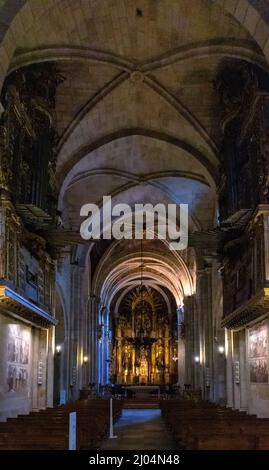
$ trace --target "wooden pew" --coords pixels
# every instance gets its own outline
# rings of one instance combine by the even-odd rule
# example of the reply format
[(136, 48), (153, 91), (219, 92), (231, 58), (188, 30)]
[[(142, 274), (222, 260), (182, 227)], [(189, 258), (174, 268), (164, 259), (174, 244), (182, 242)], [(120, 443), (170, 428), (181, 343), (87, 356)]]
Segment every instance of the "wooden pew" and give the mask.
[(161, 402), (162, 414), (167, 426), (179, 448), (193, 449), (246, 450), (269, 449), (269, 419), (259, 419), (255, 416), (250, 416), (245, 413), (237, 410), (233, 410), (203, 401), (194, 403), (182, 400), (169, 400)]
[[(107, 435), (109, 424), (109, 400), (96, 399), (92, 400), (81, 400), (77, 402), (72, 402), (65, 405), (36, 412), (32, 412), (28, 415), (22, 415), (16, 418), (10, 418), (4, 423), (0, 423), (0, 450), (63, 450), (68, 449), (69, 437), (69, 413), (73, 411), (77, 412), (77, 449), (97, 449), (103, 439)], [(122, 408), (122, 403), (118, 400), (114, 400), (113, 413), (114, 420), (118, 418)]]

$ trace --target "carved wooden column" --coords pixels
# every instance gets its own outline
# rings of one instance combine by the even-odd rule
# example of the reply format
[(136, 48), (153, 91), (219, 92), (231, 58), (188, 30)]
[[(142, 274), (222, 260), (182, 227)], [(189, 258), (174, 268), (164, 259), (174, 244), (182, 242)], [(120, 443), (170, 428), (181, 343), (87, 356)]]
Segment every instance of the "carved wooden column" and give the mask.
[(117, 343), (117, 360), (116, 358), (117, 364), (117, 382), (120, 383), (122, 382), (122, 343), (121, 330), (119, 327), (117, 330), (116, 345)]
[(169, 351), (170, 353), (169, 340), (169, 330), (168, 325), (166, 325), (165, 330), (164, 352), (164, 359), (165, 369), (164, 380), (165, 384), (168, 384), (170, 379), (170, 356)]
[(2, 200), (10, 200), (11, 196), (12, 187), (13, 171), (13, 155), (14, 151), (15, 129), (15, 123), (11, 116), (12, 110), (12, 106), (11, 99), (7, 101), (5, 109), (0, 118), (0, 195)]

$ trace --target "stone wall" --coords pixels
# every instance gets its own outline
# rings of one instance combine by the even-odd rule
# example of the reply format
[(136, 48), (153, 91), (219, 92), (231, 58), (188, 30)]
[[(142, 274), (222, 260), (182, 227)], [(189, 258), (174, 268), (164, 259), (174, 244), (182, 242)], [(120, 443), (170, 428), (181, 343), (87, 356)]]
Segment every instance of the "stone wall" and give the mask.
[(28, 413), (31, 408), (31, 400), (33, 377), (32, 371), (33, 353), (33, 339), (32, 328), (10, 318), (0, 315), (0, 419), (22, 413)]
[(53, 372), (49, 363), (49, 355), (51, 340), (48, 330), (39, 329), (22, 322), (10, 316), (0, 314), (0, 421), (4, 421), (7, 417), (14, 417), (20, 414), (27, 414), (33, 409), (42, 409), (52, 404), (52, 386)]
[(269, 316), (266, 319), (239, 331), (228, 332), (231, 336), (230, 345), (230, 354), (228, 358), (230, 371), (232, 369), (232, 384), (227, 383), (228, 387), (228, 397), (229, 395), (228, 405), (236, 409), (247, 411), (250, 414), (256, 414), (259, 418), (269, 417), (269, 373), (268, 369), (269, 355), (268, 344)]

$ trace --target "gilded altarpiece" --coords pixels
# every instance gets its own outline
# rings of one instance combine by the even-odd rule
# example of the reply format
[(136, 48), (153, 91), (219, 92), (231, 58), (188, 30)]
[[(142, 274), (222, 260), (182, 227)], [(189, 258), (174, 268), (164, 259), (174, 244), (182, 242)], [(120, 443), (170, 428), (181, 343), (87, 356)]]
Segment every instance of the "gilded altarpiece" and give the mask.
[(175, 317), (168, 314), (167, 307), (158, 293), (149, 287), (140, 287), (131, 291), (121, 304), (119, 314), (116, 316), (114, 324), (114, 341), (112, 365), (114, 382), (121, 384), (136, 384), (140, 385), (159, 384), (167, 384), (174, 382), (176, 374), (176, 365), (172, 358), (176, 345), (175, 330), (176, 332)]

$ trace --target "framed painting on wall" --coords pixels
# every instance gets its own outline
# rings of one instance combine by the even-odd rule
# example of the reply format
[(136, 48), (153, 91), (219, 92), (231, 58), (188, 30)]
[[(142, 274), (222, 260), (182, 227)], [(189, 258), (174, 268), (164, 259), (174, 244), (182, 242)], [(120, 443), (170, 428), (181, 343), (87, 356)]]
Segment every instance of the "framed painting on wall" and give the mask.
[(268, 369), (268, 327), (266, 323), (254, 327), (249, 330), (248, 339), (248, 353), (249, 365), (250, 383), (268, 383), (268, 376), (269, 378)]
[(30, 350), (30, 333), (19, 325), (9, 325), (7, 343), (7, 369), (6, 376), (7, 392), (19, 392), (26, 393), (29, 381)]
[(268, 360), (266, 359), (255, 359), (249, 361), (250, 377), (250, 382), (253, 383), (268, 383)]

